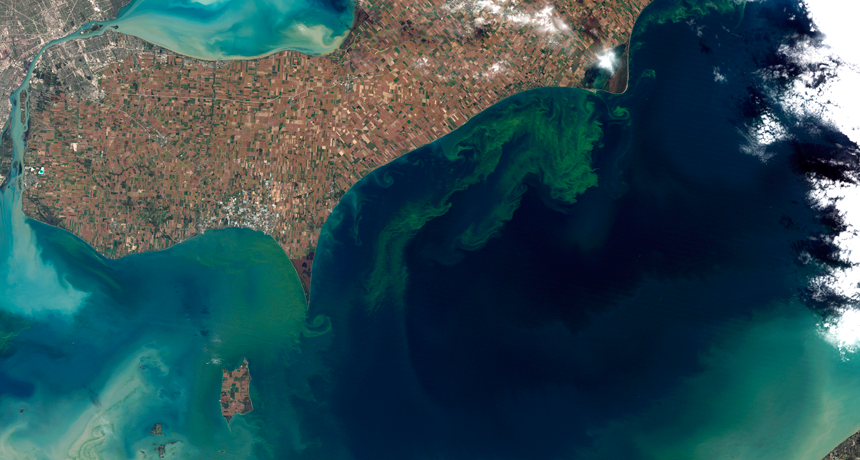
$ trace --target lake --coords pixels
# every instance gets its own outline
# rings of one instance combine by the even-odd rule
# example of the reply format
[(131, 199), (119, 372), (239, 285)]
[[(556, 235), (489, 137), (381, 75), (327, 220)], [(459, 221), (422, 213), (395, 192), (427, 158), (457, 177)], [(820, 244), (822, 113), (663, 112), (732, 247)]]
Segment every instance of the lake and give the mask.
[[(785, 50), (817, 44), (819, 36), (799, 5), (787, 0), (761, 2), (657, 0), (642, 13), (630, 49), (630, 88), (622, 96), (568, 88), (543, 88), (514, 95), (476, 116), (459, 129), (374, 171), (348, 191), (325, 224), (315, 256), (309, 306), (294, 268), (270, 236), (244, 229), (210, 231), (163, 251), (107, 260), (70, 233), (22, 217), (20, 176), (15, 174), (0, 199), (0, 455), (12, 458), (153, 458), (158, 445), (179, 458), (439, 459), (721, 459), (817, 459), (860, 428), (860, 362), (837, 331), (856, 303), (831, 282), (847, 265), (837, 243), (849, 230), (835, 206), (813, 198), (821, 184), (850, 184), (858, 171), (857, 146), (830, 125), (781, 105), (779, 95), (802, 84), (828, 78), (818, 65), (797, 64)], [(238, 5), (143, 2), (125, 9), (115, 24), (128, 34), (136, 23), (154, 36), (168, 33), (146, 23), (171, 12), (189, 23), (182, 45), (208, 56), (253, 56), (275, 40), (245, 50), (248, 41), (219, 39), (206, 31), (234, 27), (221, 15)], [(254, 410), (225, 423), (218, 404), (222, 368), (234, 369), (248, 358)], [(21, 161), (27, 112), (11, 124), (16, 160)], [(254, 30), (255, 22), (238, 15), (242, 36), (290, 27), (280, 23)], [(331, 42), (350, 26), (327, 23), (332, 35), (307, 34), (315, 44)], [(344, 14), (353, 7), (315, 6)], [(155, 423), (163, 424), (164, 436), (149, 434)], [(298, 3), (271, 8), (306, 8)]]

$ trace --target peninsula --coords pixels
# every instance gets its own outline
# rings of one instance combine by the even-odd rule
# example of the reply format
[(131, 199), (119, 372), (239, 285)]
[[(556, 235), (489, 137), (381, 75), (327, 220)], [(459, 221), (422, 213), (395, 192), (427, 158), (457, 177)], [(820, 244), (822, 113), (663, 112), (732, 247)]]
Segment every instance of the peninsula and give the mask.
[[(595, 0), (518, 1), (432, 0), (416, 3), (403, 0), (362, 0), (357, 3), (353, 30), (338, 50), (323, 57), (286, 51), (257, 60), (208, 62), (182, 57), (152, 44), (94, 72), (93, 81), (97, 89), (78, 94), (54, 74), (60, 65), (49, 57), (39, 64), (32, 86), (31, 124), (25, 156), (26, 171), (24, 209), (28, 216), (69, 230), (109, 257), (162, 249), (209, 229), (230, 226), (249, 227), (268, 233), (309, 272), (321, 226), (341, 197), (353, 184), (372, 170), (459, 127), (471, 117), (511, 94), (542, 86), (588, 86), (586, 75), (606, 53), (617, 52), (629, 39), (634, 22), (649, 0)], [(105, 46), (121, 49), (140, 49), (140, 40), (108, 31)], [(612, 89), (626, 87), (626, 74), (622, 85), (614, 77)]]

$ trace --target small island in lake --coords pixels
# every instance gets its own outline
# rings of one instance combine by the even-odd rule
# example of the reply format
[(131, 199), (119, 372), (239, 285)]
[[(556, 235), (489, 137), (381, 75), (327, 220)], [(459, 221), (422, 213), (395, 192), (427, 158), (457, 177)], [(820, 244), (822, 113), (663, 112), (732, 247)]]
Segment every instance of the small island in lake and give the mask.
[(228, 423), (235, 414), (245, 414), (253, 410), (252, 402), (250, 398), (249, 389), (251, 378), (249, 372), (247, 359), (245, 358), (239, 368), (233, 371), (229, 371), (225, 368), (222, 368), (223, 374), (221, 395), (220, 399), (222, 414)]

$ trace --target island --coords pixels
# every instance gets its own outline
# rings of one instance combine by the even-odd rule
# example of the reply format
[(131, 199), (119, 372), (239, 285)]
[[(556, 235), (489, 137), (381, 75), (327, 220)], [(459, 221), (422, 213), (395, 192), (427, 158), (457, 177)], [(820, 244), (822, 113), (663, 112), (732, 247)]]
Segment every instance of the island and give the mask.
[(161, 444), (156, 446), (155, 449), (159, 456), (159, 458), (165, 458), (167, 446), (172, 444), (176, 444), (177, 442), (178, 441), (173, 441), (165, 444)]
[(235, 414), (246, 414), (252, 411), (253, 407), (249, 391), (250, 383), (251, 379), (247, 360), (245, 357), (242, 363), (236, 370), (230, 371), (222, 367), (223, 379), (220, 400), (222, 414), (228, 424)]

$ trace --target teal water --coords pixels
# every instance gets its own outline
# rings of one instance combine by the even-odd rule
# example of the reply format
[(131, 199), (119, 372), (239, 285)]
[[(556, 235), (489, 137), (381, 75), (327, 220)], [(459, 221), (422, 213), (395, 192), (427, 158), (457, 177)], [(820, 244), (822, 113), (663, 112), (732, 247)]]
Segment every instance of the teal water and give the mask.
[(106, 27), (111, 27), (122, 33), (133, 35), (181, 54), (207, 60), (256, 58), (287, 49), (309, 54), (325, 54), (337, 49), (348, 34), (353, 22), (354, 6), (352, 0), (202, 0), (136, 0), (121, 10), (116, 20), (102, 23)]
[[(24, 218), (20, 208), (20, 176), (15, 176), (2, 193), (0, 212), (0, 360), (0, 458), (65, 459), (153, 458), (157, 444), (168, 444), (167, 452), (180, 458), (281, 458), (299, 448), (298, 427), (288, 400), (305, 392), (301, 382), (303, 364), (290, 365), (300, 357), (299, 336), (325, 332), (325, 322), (309, 328), (305, 321), (306, 302), (300, 280), (288, 258), (272, 238), (262, 233), (237, 229), (208, 232), (165, 251), (109, 260), (68, 232)], [(250, 414), (235, 417), (228, 426), (220, 414), (219, 401), (222, 367), (235, 368), (245, 357), (249, 362), (253, 383), (251, 395), (255, 409)], [(165, 437), (148, 434), (155, 422), (163, 424)], [(23, 133), (21, 117), (13, 117), (13, 133)], [(14, 161), (19, 162), (21, 150), (16, 144)]]
[[(21, 319), (14, 338), (3, 360), (0, 382), (4, 394), (0, 400), (0, 451), (4, 458), (153, 458), (155, 444), (171, 443), (167, 450), (179, 458), (281, 458), (299, 447), (297, 422), (291, 415), (289, 399), (304, 390), (299, 386), (290, 386), (287, 370), (300, 356), (297, 340), (306, 329), (304, 296), (300, 282), (286, 255), (270, 237), (253, 231), (233, 229), (208, 233), (164, 251), (111, 261), (100, 257), (86, 244), (62, 230), (29, 221), (15, 232), (30, 232), (39, 245), (30, 263), (41, 264), (41, 273), (49, 278), (34, 280), (19, 276), (17, 286), (7, 280), (7, 290), (18, 291), (23, 283), (37, 284), (48, 291), (33, 297), (32, 291), (3, 300), (3, 310)], [(223, 367), (236, 368), (245, 357), (250, 362), (254, 411), (225, 423), (218, 402)], [(155, 422), (164, 425), (165, 437), (148, 434)]]
[[(70, 233), (25, 218), (21, 210), (22, 161), (29, 121), (28, 82), (39, 56), (47, 48), (67, 40), (99, 35), (107, 29), (88, 32), (93, 24), (87, 24), (73, 34), (47, 44), (34, 59), (21, 87), (10, 96), (13, 108), (7, 128), (13, 140), (13, 162), (8, 181), (0, 195), (0, 459), (107, 459), (156, 457), (156, 445), (164, 445), (172, 458), (284, 458), (301, 447), (298, 424), (289, 400), (307, 393), (303, 379), (309, 366), (300, 360), (299, 337), (325, 333), (329, 325), (323, 320), (305, 324), (306, 301), (298, 275), (285, 254), (272, 238), (259, 232), (235, 229), (209, 232), (161, 252), (108, 260)], [(226, 423), (220, 412), (221, 367), (236, 368), (246, 357), (253, 381), (250, 392), (255, 409)], [(149, 434), (155, 423), (163, 424), (164, 437)]]
[[(811, 79), (777, 50), (818, 37), (800, 5), (790, 0), (748, 3), (658, 0), (641, 15), (631, 49), (631, 90), (621, 97), (558, 87), (531, 91), (503, 100), (451, 134), (374, 171), (346, 194), (325, 225), (315, 259), (311, 304), (306, 307), (299, 279), (283, 252), (268, 235), (237, 229), (209, 232), (161, 252), (107, 260), (67, 232), (25, 219), (20, 211), (20, 163), (15, 163), (0, 211), (0, 458), (153, 458), (155, 445), (165, 443), (175, 458), (441, 459), (818, 459), (860, 427), (860, 359), (829, 342), (821, 322), (857, 304), (828, 288), (825, 277), (843, 264), (833, 241), (846, 230), (837, 213), (810, 203), (811, 177), (850, 183), (859, 168), (856, 146), (825, 123), (795, 119), (766, 95)], [(255, 411), (224, 424), (217, 404), (221, 366), (234, 367), (248, 357)], [(756, 151), (745, 129), (766, 116), (781, 122), (789, 134)], [(14, 161), (21, 161), (27, 124), (26, 84), (13, 95)], [(149, 436), (153, 423), (163, 423), (166, 437)]]

